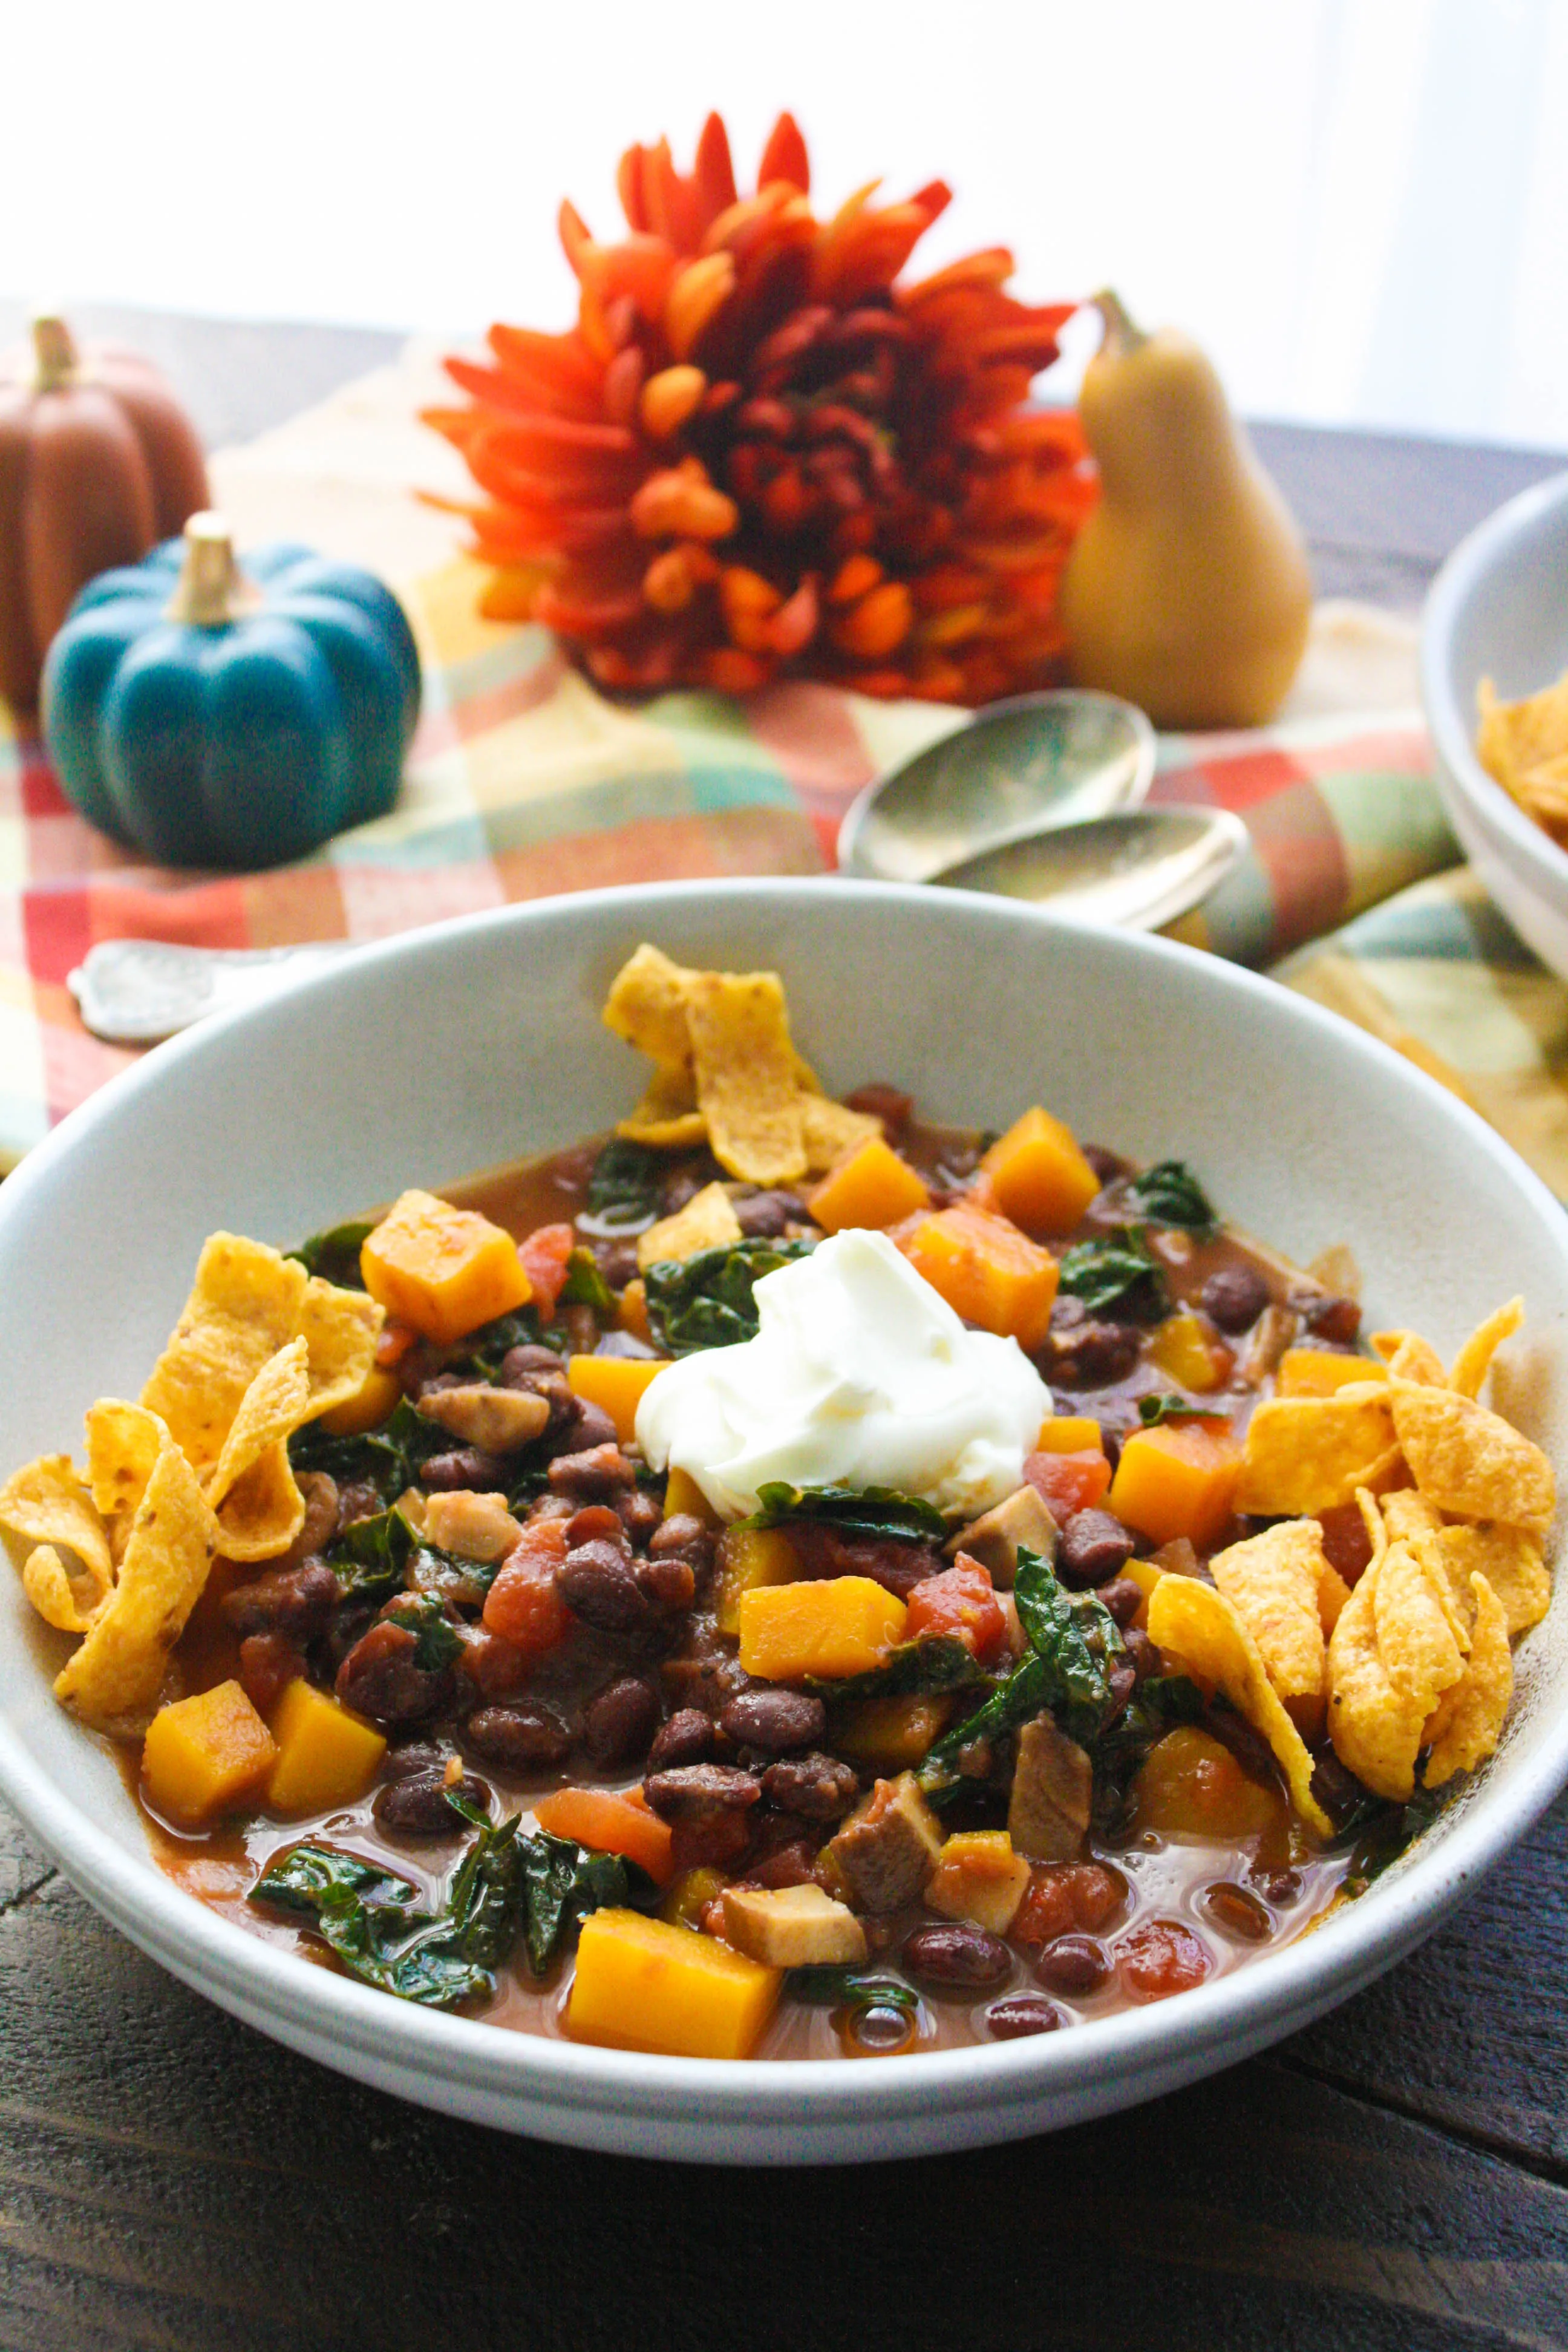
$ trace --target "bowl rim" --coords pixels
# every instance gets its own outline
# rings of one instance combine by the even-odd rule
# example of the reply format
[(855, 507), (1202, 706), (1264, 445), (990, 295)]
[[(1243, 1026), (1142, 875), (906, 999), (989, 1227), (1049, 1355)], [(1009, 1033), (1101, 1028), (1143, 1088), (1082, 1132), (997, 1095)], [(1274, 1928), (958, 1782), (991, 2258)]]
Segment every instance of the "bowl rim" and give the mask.
[(1420, 676), (1423, 703), (1437, 755), (1438, 776), (1521, 861), (1536, 869), (1536, 878), (1554, 898), (1568, 898), (1568, 855), (1519, 807), (1502, 785), (1480, 764), (1473, 745), (1473, 716), (1462, 712), (1450, 683), (1448, 656), (1458, 617), (1480, 582), (1489, 577), (1510, 553), (1521, 531), (1544, 520), (1560, 516), (1568, 527), (1568, 469), (1516, 494), (1477, 526), (1447, 558), (1428, 592), (1420, 624)]
[[(539, 2123), (536, 2109), (763, 2128), (797, 2124), (858, 2133), (942, 2105), (948, 2113), (1028, 2108), (1088, 2094), (1102, 2078), (1126, 2079), (1126, 2097), (1140, 2097), (1201, 2068), (1205, 2053), (1226, 2063), (1332, 2004), (1396, 1960), (1436, 1925), (1469, 1883), (1526, 1833), (1568, 1779), (1568, 1709), (1516, 1764), (1498, 1798), (1468, 1805), (1436, 1846), (1266, 1959), (1165, 2000), (1093, 2020), (1093, 2031), (925, 2052), (858, 2066), (839, 2059), (718, 2061), (608, 2049), (521, 2032), (401, 2003), (248, 1933), (180, 1888), (147, 1853), (129, 1853), (28, 1755), (7, 1711), (0, 1713), (0, 1789), (70, 1880), (129, 1938), (211, 1999), (322, 2057), (352, 2052), (364, 2065), (488, 2097), (490, 2122)], [(646, 928), (686, 901), (774, 910), (823, 900), (931, 909), (929, 887), (808, 877), (741, 877), (629, 886), (488, 908), (364, 945), (348, 969), (377, 969), (446, 952), (453, 943), (596, 914), (634, 913)], [(1156, 936), (1096, 932), (1099, 943), (1176, 979), (1183, 971), (1277, 1011), (1436, 1107), (1521, 1188), (1568, 1250), (1568, 1214), (1544, 1184), (1480, 1117), (1390, 1047), (1277, 982)], [(69, 1114), (0, 1187), (0, 1235), (20, 1206), (132, 1104), (247, 1026), (264, 1035), (338, 984), (343, 966), (299, 977), (265, 1000), (215, 1015), (145, 1055)], [(1042, 916), (1015, 902), (963, 893), (963, 919), (1027, 939)]]

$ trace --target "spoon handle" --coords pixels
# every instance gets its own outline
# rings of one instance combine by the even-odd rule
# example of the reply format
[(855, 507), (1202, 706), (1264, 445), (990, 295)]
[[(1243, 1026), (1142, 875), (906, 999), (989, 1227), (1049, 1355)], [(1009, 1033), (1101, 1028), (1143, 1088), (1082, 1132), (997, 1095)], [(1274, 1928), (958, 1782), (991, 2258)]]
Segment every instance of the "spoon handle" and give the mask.
[(316, 971), (353, 950), (350, 942), (323, 942), (257, 950), (221, 950), (125, 938), (97, 942), (67, 981), (86, 1028), (107, 1043), (132, 1045), (149, 1045), (172, 1035), (209, 1014), (271, 994), (303, 973)]

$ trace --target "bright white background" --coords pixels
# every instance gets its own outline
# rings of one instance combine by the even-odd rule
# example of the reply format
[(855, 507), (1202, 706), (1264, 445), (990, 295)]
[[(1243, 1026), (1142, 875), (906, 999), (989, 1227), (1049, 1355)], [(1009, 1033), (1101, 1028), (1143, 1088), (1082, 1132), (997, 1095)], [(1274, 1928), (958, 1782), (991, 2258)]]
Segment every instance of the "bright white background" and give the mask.
[(1112, 283), (1146, 320), (1178, 320), (1210, 347), (1239, 407), (1252, 415), (1568, 446), (1568, 0), (11, 0), (0, 77), (0, 295), (112, 301), (235, 317), (295, 318), (470, 331), (496, 315), (546, 326), (566, 322), (571, 290), (552, 224), (567, 191), (601, 234), (614, 228), (613, 168), (622, 145), (668, 130), (684, 162), (709, 104), (726, 112), (744, 187), (773, 112), (788, 103), (809, 136), (819, 194), (833, 203), (878, 171), (892, 194), (944, 175), (959, 198), (921, 250), (932, 265), (976, 244), (1011, 243), (1022, 293), (1048, 299)]

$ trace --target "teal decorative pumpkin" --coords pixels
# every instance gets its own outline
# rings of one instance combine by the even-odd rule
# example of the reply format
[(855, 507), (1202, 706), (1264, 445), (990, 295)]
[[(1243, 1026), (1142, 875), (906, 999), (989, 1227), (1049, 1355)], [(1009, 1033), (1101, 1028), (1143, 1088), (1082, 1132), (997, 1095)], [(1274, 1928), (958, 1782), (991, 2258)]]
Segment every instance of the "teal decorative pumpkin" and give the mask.
[(47, 658), (42, 688), (43, 720), (51, 759), (65, 793), (94, 826), (167, 865), (254, 868), (301, 858), (339, 831), (384, 814), (393, 806), (419, 707), (419, 666), (411, 629), (395, 596), (372, 574), (288, 544), (247, 553), (242, 573), (222, 518), (202, 513), (137, 566), (104, 572), (79, 593)]

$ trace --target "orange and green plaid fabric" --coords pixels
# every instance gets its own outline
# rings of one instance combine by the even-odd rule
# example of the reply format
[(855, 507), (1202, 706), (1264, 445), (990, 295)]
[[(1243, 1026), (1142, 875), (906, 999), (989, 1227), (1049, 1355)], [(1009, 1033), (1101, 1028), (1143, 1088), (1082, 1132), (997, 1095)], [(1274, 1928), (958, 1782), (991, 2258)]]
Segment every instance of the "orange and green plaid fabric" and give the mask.
[[(367, 940), (478, 908), (581, 888), (684, 877), (830, 872), (838, 822), (853, 795), (885, 766), (963, 722), (964, 713), (921, 704), (882, 705), (817, 684), (785, 684), (744, 700), (677, 693), (636, 707), (611, 704), (586, 684), (543, 630), (488, 625), (475, 615), (475, 570), (460, 559), (419, 582), (407, 596), (426, 668), (426, 707), (399, 806), (389, 817), (340, 837), (301, 865), (220, 877), (153, 869), (92, 832), (65, 803), (37, 741), (0, 722), (0, 1166), (9, 1165), (132, 1055), (83, 1031), (66, 979), (95, 941), (125, 935), (234, 949), (333, 939)], [(1248, 734), (1165, 739), (1153, 798), (1209, 803), (1240, 811), (1251, 833), (1251, 856), (1179, 935), (1218, 952), (1263, 966), (1457, 859), (1429, 779), (1426, 739), (1415, 714), (1405, 719), (1328, 718)]]

